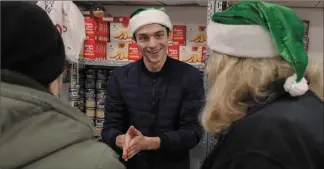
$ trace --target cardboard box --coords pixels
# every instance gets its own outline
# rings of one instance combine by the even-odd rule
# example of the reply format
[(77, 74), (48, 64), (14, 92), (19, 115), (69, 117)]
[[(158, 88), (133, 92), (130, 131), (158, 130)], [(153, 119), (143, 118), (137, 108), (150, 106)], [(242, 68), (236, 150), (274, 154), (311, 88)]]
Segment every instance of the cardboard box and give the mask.
[(100, 41), (96, 41), (95, 47), (96, 47), (95, 55), (95, 59), (104, 60), (106, 60), (106, 42)]
[(129, 18), (127, 17), (113, 17), (113, 22), (110, 23), (110, 42), (130, 42), (132, 41), (132, 37), (129, 27), (128, 29), (129, 22)]
[(179, 46), (177, 45), (168, 45), (168, 56), (169, 56), (177, 60), (179, 60)]
[(96, 36), (96, 40), (99, 41), (108, 42), (109, 38), (109, 31), (108, 22), (101, 20), (97, 20), (97, 25)]
[(187, 25), (187, 34), (186, 46), (205, 46), (206, 44), (206, 39), (207, 41), (206, 34), (206, 26), (202, 25), (190, 24), (192, 25)]
[(140, 59), (142, 56), (140, 50), (137, 45), (136, 43), (129, 43), (128, 46), (128, 60), (132, 61), (136, 61)]
[(85, 59), (95, 59), (96, 57), (96, 52), (95, 54), (96, 48), (96, 41), (93, 39), (89, 39), (91, 40), (85, 40), (84, 43), (83, 55)]
[(203, 63), (202, 52), (202, 46), (181, 46), (179, 47), (180, 53), (179, 60), (187, 63), (197, 65), (197, 64), (201, 64)]
[(172, 29), (173, 34), (172, 39), (174, 45), (178, 45), (185, 46), (186, 44), (186, 26), (184, 25), (173, 25), (173, 31)]
[(97, 60), (95, 59), (105, 60), (106, 58), (106, 42), (99, 41), (93, 40), (85, 40), (84, 43), (83, 53), (83, 57), (86, 59)]
[(124, 61), (128, 61), (128, 43), (124, 42), (111, 42), (107, 43), (107, 54), (106, 56), (107, 60), (115, 60)]
[(95, 40), (96, 33), (97, 27), (96, 20), (93, 18), (89, 17), (85, 17), (85, 26), (86, 36), (86, 40)]

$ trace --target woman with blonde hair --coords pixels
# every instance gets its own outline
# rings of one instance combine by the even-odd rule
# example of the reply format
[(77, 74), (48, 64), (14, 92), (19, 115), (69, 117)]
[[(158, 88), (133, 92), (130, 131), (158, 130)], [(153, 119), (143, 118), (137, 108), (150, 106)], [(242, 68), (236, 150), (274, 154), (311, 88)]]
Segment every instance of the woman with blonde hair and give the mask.
[(308, 62), (308, 57), (303, 45), (304, 25), (294, 11), (289, 8), (273, 4), (255, 1), (251, 2), (244, 1), (236, 4), (224, 12), (214, 13), (207, 28), (207, 43), (212, 52), (208, 60), (206, 72), (208, 77), (209, 88), (205, 106), (202, 115), (202, 124), (206, 130), (220, 134), (218, 142), (205, 160), (202, 169), (322, 169), (324, 156), (323, 149), (323, 77), (319, 71), (315, 72), (313, 67)]

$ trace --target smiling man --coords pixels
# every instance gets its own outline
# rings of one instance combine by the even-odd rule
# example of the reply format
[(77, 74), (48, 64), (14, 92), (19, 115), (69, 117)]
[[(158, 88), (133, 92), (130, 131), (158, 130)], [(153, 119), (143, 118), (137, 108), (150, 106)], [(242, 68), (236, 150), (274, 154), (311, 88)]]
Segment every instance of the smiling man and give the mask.
[(190, 169), (189, 151), (198, 144), (203, 134), (203, 131), (198, 121), (199, 112), (203, 106), (204, 94), (203, 78), (199, 70), (190, 65), (177, 60), (173, 59), (167, 55), (167, 50), (168, 40), (172, 26), (170, 19), (163, 9), (146, 8), (142, 8), (135, 11), (131, 16), (129, 25), (134, 39), (139, 47), (143, 57), (138, 61), (116, 69), (113, 73), (108, 83), (105, 105), (105, 120), (102, 135), (104, 142), (113, 147), (120, 154), (128, 169)]

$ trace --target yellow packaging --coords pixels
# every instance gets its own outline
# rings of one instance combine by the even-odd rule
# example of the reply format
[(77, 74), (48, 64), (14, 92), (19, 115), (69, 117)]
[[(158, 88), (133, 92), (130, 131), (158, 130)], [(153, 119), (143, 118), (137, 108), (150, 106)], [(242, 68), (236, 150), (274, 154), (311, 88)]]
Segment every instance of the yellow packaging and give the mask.
[(202, 46), (180, 46), (180, 53), (179, 60), (187, 63), (196, 65), (201, 64), (203, 63), (202, 52)]
[(189, 24), (188, 26), (187, 24), (187, 29), (186, 36), (187, 34), (186, 46), (205, 46), (206, 44), (207, 37), (206, 36), (206, 27), (205, 25)]
[(111, 23), (110, 24), (110, 42), (131, 42), (132, 40), (132, 36), (130, 32), (130, 29), (128, 28), (128, 24), (122, 23), (113, 22)]
[(109, 42), (111, 43), (107, 43), (107, 60), (113, 60), (124, 61), (128, 61), (128, 43), (124, 42)]

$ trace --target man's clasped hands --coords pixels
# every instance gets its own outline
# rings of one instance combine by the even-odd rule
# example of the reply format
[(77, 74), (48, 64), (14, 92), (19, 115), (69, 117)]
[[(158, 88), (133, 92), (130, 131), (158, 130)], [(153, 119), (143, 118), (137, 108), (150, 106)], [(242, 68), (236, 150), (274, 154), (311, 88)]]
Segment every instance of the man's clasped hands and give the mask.
[(138, 130), (133, 126), (130, 126), (126, 134), (121, 135), (117, 136), (116, 141), (116, 145), (121, 148), (123, 149), (122, 159), (123, 158), (126, 162), (130, 159), (135, 155), (141, 151), (146, 150), (155, 150), (159, 148), (160, 146), (160, 142), (161, 142), (159, 137), (149, 137), (145, 136)]

